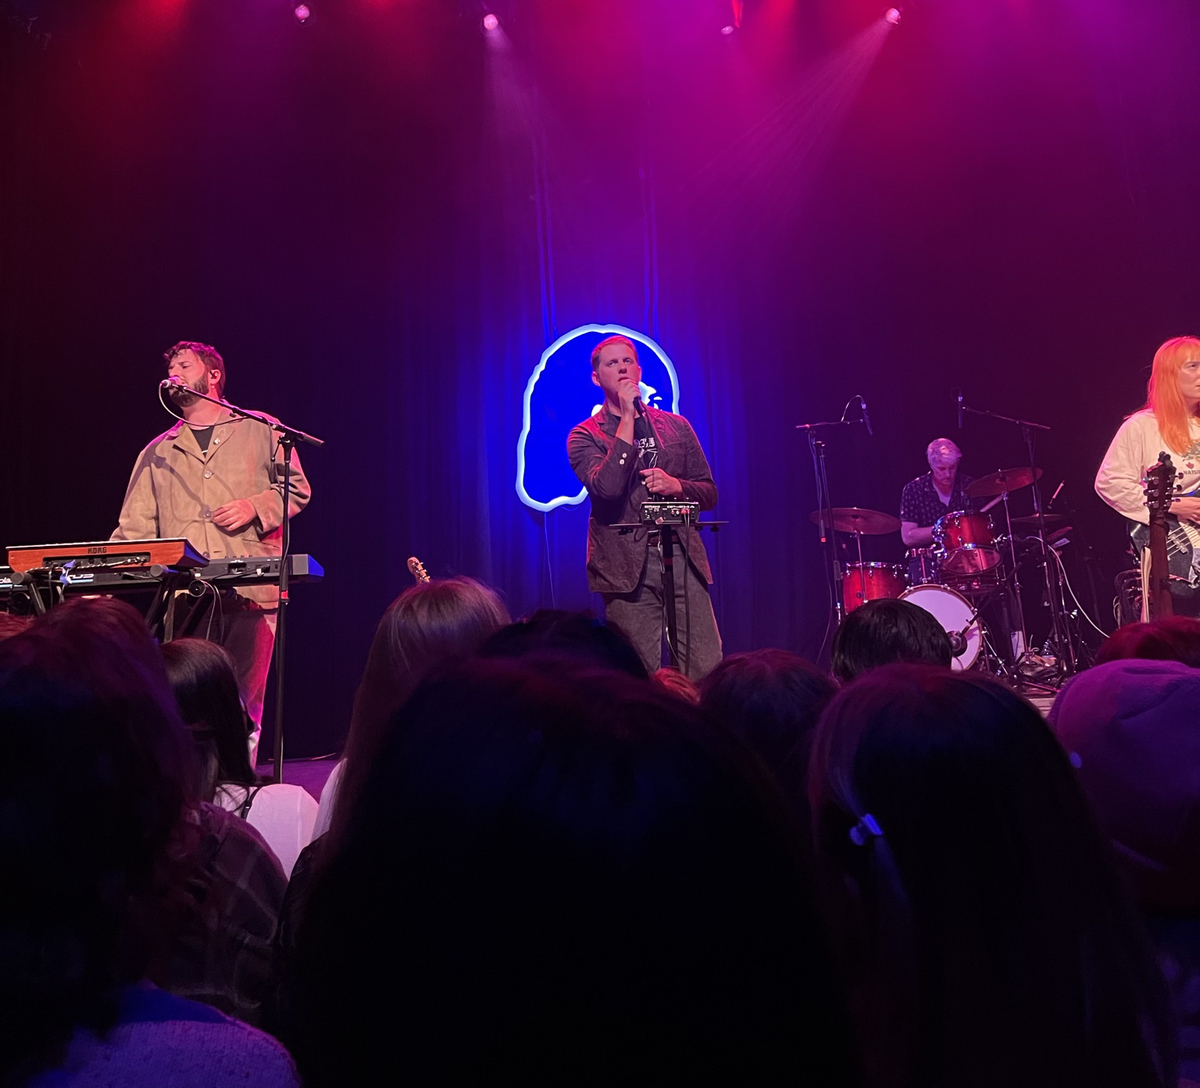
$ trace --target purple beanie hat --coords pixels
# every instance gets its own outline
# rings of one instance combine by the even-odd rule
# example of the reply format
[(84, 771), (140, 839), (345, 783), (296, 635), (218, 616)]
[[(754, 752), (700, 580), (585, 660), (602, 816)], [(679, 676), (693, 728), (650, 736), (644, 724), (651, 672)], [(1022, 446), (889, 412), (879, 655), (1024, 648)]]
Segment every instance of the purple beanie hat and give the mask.
[(1142, 905), (1180, 911), (1200, 911), (1200, 671), (1175, 661), (1127, 659), (1108, 662), (1081, 673), (1059, 692), (1049, 716), (1050, 725), (1073, 763), (1102, 828), (1112, 841)]

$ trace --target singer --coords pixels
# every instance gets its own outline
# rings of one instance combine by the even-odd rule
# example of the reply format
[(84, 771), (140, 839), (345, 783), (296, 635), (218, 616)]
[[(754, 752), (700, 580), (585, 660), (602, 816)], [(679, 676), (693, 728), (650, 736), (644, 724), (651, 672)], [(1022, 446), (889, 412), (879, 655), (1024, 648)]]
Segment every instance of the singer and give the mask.
[[(232, 417), (228, 410), (194, 395), (193, 391), (223, 398), (227, 367), (214, 347), (185, 340), (165, 353), (169, 378), (179, 378), (183, 384), (169, 387), (167, 397), (184, 419), (149, 443), (137, 458), (112, 540), (185, 537), (211, 559), (281, 553), (282, 459), (274, 432), (256, 421)], [(219, 642), (234, 656), (247, 712), (252, 720), (251, 759), (259, 737), (266, 681), (273, 649), (279, 591), (270, 585), (227, 590), (214, 602), (208, 594), (197, 599), (183, 594), (174, 604), (177, 618), (176, 634), (193, 634)], [(311, 490), (296, 455), (292, 455), (290, 512), (293, 516), (307, 505)]]
[[(706, 458), (690, 424), (683, 417), (641, 404), (639, 393), (641, 370), (634, 342), (620, 335), (601, 340), (591, 355), (592, 381), (604, 392), (604, 404), (594, 415), (571, 430), (566, 447), (572, 468), (588, 491), (591, 509), (588, 530), (587, 568), (589, 589), (603, 596), (606, 618), (618, 625), (631, 639), (650, 673), (661, 667), (664, 618), (662, 557), (657, 534), (647, 529), (621, 530), (615, 525), (640, 521), (640, 504), (653, 496), (697, 502), (701, 511), (714, 508), (718, 493)], [(687, 559), (676, 563), (675, 598), (679, 664), (690, 678), (699, 680), (721, 660), (721, 643), (708, 591), (712, 578), (705, 547), (695, 526), (688, 526), (678, 534)]]

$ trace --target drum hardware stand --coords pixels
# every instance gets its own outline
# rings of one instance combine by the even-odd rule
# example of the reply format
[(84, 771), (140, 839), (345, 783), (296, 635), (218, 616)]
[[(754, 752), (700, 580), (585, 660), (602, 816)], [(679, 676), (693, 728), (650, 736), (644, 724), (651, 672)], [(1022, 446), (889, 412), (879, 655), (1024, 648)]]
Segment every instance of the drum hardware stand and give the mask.
[[(813, 462), (818, 510), (817, 524), (826, 573), (836, 616), (836, 625), (840, 625), (844, 617), (842, 598), (842, 570), (838, 561), (833, 534), (832, 515), (833, 510), (828, 483), (825, 454), (825, 443), (819, 440), (816, 433), (819, 428), (849, 426), (866, 422), (862, 420), (847, 420), (844, 415), (855, 398), (851, 398), (843, 412), (843, 417), (837, 421), (821, 421), (797, 424), (794, 429), (805, 431)], [(862, 562), (860, 539), (859, 544), (859, 558)]]
[[(951, 642), (952, 653), (955, 658), (962, 656), (966, 649), (966, 641), (971, 630), (978, 622), (984, 666), (989, 675), (1004, 677), (1014, 684), (1019, 681), (1013, 676), (1012, 669), (996, 651), (991, 642), (991, 631), (980, 619), (982, 611), (994, 601), (1006, 587), (1001, 582), (989, 591), (977, 604), (973, 601), (967, 601), (973, 609), (967, 621), (959, 631), (947, 632)], [(963, 640), (962, 649), (955, 650), (955, 638)]]
[[(1035, 464), (1034, 431), (1050, 432), (1049, 426), (1026, 420), (1009, 417), (993, 411), (968, 407), (960, 403), (961, 411), (992, 418), (1019, 427), (1028, 453), (1028, 468), (1031, 475), (1032, 498), (1037, 523), (1042, 566), (1047, 598), (1050, 607), (1051, 633), (1050, 640), (1054, 642), (1059, 683), (1075, 674), (1077, 666), (1074, 651), (1060, 603), (1056, 598), (1049, 568), (1050, 561), (1046, 555), (1046, 529), (1045, 516), (1038, 482), (1040, 473)], [(1015, 558), (1015, 544), (1012, 540), (1011, 523), (1006, 493), (1004, 494), (1006, 522), (1009, 528), (1010, 550), (1014, 563), (1014, 578), (1017, 582), (1017, 596), (1021, 630), (1025, 645), (1015, 667), (1022, 684), (1029, 682), (1020, 672), (1022, 663), (1034, 655), (1028, 644), (1028, 633), (1025, 627), (1025, 615), (1020, 590)]]
[(1003, 504), (1012, 570), (1013, 585), (1016, 608), (1017, 627), (1021, 635), (1021, 653), (1013, 667), (1020, 677), (1019, 665), (1022, 658), (1029, 653), (1029, 638), (1023, 601), (1015, 543), (1012, 531), (1011, 514), (1009, 503), (1009, 491), (1007, 487), (1000, 495)]

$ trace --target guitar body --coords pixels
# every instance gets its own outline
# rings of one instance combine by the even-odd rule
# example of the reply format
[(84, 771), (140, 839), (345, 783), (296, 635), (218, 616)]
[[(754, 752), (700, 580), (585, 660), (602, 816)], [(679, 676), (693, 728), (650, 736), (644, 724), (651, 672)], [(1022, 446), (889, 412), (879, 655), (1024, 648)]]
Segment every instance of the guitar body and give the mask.
[[(1186, 581), (1190, 579), (1194, 558), (1200, 547), (1200, 526), (1189, 523), (1181, 523), (1175, 515), (1168, 514), (1163, 517), (1167, 570), (1171, 578)], [(1132, 539), (1139, 558), (1150, 545), (1150, 527), (1138, 524), (1132, 530)]]

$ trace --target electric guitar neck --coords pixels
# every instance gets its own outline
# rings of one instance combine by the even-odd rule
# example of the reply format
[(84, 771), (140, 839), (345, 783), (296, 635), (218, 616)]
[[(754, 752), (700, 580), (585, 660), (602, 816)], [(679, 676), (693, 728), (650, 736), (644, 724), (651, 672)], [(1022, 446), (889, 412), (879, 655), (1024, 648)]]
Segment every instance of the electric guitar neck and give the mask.
[[(1153, 618), (1173, 615), (1173, 604), (1170, 587), (1169, 535), (1172, 529), (1168, 524), (1172, 502), (1176, 492), (1176, 472), (1170, 455), (1165, 451), (1160, 453), (1159, 462), (1146, 472), (1145, 497), (1149, 512), (1148, 545), (1150, 561), (1146, 587), (1146, 597), (1149, 616)], [(1178, 522), (1178, 527), (1186, 529), (1187, 522)]]

